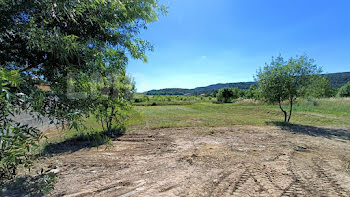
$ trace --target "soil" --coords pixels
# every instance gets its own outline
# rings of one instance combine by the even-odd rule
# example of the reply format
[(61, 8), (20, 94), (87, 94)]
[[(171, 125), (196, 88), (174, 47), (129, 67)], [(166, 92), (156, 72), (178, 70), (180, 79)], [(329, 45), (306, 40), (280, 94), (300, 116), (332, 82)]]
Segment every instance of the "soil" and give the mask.
[(274, 126), (255, 127), (251, 126), (232, 126), (234, 127), (196, 128), (167, 128), (152, 130), (134, 130), (112, 141), (113, 146), (107, 147), (103, 146), (90, 148), (84, 148), (70, 152), (64, 152), (39, 161), (41, 165), (47, 168), (54, 168), (59, 170), (58, 177), (55, 187), (49, 196), (120, 196), (124, 197), (135, 196), (257, 196), (350, 196), (350, 175), (349, 171), (350, 153), (350, 140), (293, 133)]

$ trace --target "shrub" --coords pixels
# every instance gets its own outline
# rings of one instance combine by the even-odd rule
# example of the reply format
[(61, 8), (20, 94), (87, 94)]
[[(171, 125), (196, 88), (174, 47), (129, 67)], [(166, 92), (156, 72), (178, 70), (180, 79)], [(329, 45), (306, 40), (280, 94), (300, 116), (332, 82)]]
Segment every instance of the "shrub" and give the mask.
[(253, 85), (251, 85), (249, 89), (245, 91), (245, 97), (248, 99), (253, 99), (258, 100), (259, 98), (259, 90)]
[(341, 87), (338, 92), (337, 96), (340, 97), (350, 97), (350, 82), (348, 82), (348, 83)]
[(232, 88), (227, 87), (223, 88), (219, 89), (219, 90), (216, 96), (218, 101), (226, 103), (230, 102), (234, 99), (235, 99), (239, 98), (240, 94), (240, 92), (238, 88)]
[(139, 103), (142, 102), (142, 99), (136, 98), (134, 100), (135, 103)]

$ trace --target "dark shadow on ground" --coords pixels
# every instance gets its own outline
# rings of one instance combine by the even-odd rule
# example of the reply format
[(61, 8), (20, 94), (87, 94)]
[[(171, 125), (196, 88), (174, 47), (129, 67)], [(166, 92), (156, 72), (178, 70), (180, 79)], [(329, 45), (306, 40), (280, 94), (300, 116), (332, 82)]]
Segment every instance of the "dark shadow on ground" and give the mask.
[(54, 187), (54, 184), (56, 179), (56, 175), (52, 173), (47, 173), (49, 174), (43, 174), (35, 176), (25, 176), (17, 178), (13, 180), (0, 185), (0, 196), (12, 196), (21, 197), (28, 196), (32, 197), (43, 196), (47, 195)]
[(283, 122), (274, 121), (270, 122), (266, 122), (266, 124), (271, 125), (275, 125), (281, 128), (290, 132), (295, 133), (303, 134), (313, 136), (319, 136), (327, 138), (334, 138), (334, 137), (346, 140), (350, 140), (350, 131), (345, 129), (339, 129), (323, 128), (311, 126), (295, 124), (285, 123)]
[(59, 154), (66, 153), (70, 153), (78, 151), (82, 149), (89, 148), (97, 147), (101, 145), (107, 144), (110, 140), (114, 140), (120, 137), (124, 134), (124, 131), (121, 131), (117, 130), (119, 131), (107, 132), (103, 132), (92, 134), (83, 134), (67, 139), (64, 141), (56, 143), (50, 143), (45, 146), (42, 155), (47, 156), (53, 156)]

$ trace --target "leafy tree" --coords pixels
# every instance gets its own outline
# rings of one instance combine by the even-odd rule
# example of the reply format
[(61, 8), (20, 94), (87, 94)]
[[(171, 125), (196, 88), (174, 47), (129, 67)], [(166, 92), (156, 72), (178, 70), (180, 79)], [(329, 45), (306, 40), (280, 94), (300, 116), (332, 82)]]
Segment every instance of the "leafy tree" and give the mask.
[[(294, 58), (290, 58), (288, 61), (284, 61), (284, 59), (280, 56), (272, 59), (271, 64), (266, 64), (264, 68), (259, 70), (257, 74), (256, 78), (258, 82), (259, 89), (261, 90), (261, 95), (267, 102), (272, 103), (278, 103), (281, 110), (284, 114), (284, 121), (289, 122), (291, 118), (293, 109), (293, 103), (298, 95), (300, 94), (299, 92), (303, 87), (308, 86), (311, 82), (312, 77), (320, 73), (321, 69), (315, 64), (314, 65), (314, 60), (306, 56), (302, 56)], [(282, 105), (284, 101), (288, 101), (289, 107), (289, 115)]]
[(339, 97), (350, 97), (350, 82), (348, 82), (348, 83), (341, 87), (338, 92), (337, 95)]
[(231, 101), (233, 100), (231, 99), (235, 99), (239, 98), (240, 94), (239, 94), (240, 92), (238, 88), (232, 88), (227, 87), (219, 89), (218, 93), (216, 95), (218, 101), (222, 102), (227, 103)]
[(251, 85), (249, 89), (245, 92), (245, 97), (249, 99), (254, 99), (258, 100), (259, 98), (259, 92), (257, 88), (255, 87), (257, 86)]
[(310, 84), (307, 86), (302, 87), (300, 91), (300, 96), (307, 97), (319, 98), (326, 97), (330, 97), (334, 94), (333, 93), (329, 80), (325, 77), (320, 75), (316, 75), (310, 78)]
[[(91, 105), (99, 101), (106, 102), (95, 95), (90, 93), (95, 83), (90, 80), (96, 75), (106, 77), (122, 73), (130, 57), (147, 61), (145, 54), (147, 50), (152, 50), (150, 43), (138, 37), (140, 30), (146, 29), (148, 24), (157, 20), (158, 14), (167, 12), (165, 8), (158, 5), (158, 0), (137, 0), (133, 1), (127, 0), (82, 0), (72, 1), (64, 0), (60, 1), (52, 0), (0, 0), (0, 54), (1, 78), (1, 133), (9, 133), (30, 136), (22, 139), (24, 144), (34, 143), (38, 141), (36, 135), (29, 135), (35, 131), (10, 119), (11, 114), (15, 116), (25, 111), (39, 118), (46, 116), (54, 118), (60, 123), (73, 123), (91, 112)], [(1, 166), (13, 165), (14, 172), (23, 154), (14, 154), (10, 157), (4, 157), (6, 147), (12, 149), (15, 145), (10, 138), (1, 134)], [(45, 82), (53, 91), (46, 92), (39, 90), (34, 84)]]

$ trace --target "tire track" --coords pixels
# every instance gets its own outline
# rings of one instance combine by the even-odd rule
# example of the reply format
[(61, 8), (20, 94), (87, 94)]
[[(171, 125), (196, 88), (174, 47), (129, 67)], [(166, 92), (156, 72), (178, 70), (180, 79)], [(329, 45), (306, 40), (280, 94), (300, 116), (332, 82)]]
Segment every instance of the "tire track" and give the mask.
[(343, 196), (345, 197), (350, 196), (349, 192), (342, 188), (336, 178), (329, 172), (333, 169), (330, 167), (324, 167), (326, 161), (322, 160), (321, 158), (317, 157), (312, 158), (311, 161), (302, 159), (297, 157), (295, 152), (294, 152), (291, 159), (289, 163), (289, 169), (293, 175), (294, 181), (286, 188), (281, 196), (299, 195), (322, 196)]
[(298, 181), (300, 180), (295, 180), (297, 181), (294, 181), (285, 189), (281, 195), (281, 197), (300, 196), (307, 196), (307, 192), (304, 190), (302, 184)]
[(333, 170), (329, 167), (325, 167), (326, 163), (326, 161), (322, 160), (319, 158), (313, 158), (313, 160), (314, 168), (320, 180), (322, 180), (325, 185), (328, 185), (333, 188), (331, 189), (333, 190), (329, 190), (335, 193), (339, 196), (343, 196), (345, 197), (350, 196), (350, 193), (344, 190), (340, 185), (336, 179), (334, 174), (331, 174), (330, 171)]
[(228, 196), (234, 189), (234, 188), (239, 180), (238, 179), (247, 169), (242, 168), (240, 169), (232, 171), (225, 179), (224, 179), (214, 188), (213, 188), (211, 192), (212, 196)]
[[(265, 167), (256, 167), (252, 166), (246, 167), (248, 166), (243, 166), (239, 168), (226, 170), (219, 175), (216, 179), (212, 177), (212, 178), (205, 181), (200, 184), (195, 186), (191, 188), (183, 189), (188, 191), (192, 191), (192, 193), (183, 193), (182, 197), (183, 196), (239, 196), (244, 195), (244, 193), (253, 191), (257, 195), (265, 195), (269, 196), (275, 193), (282, 193), (282, 190), (276, 186), (268, 177), (268, 172)], [(254, 164), (255, 165), (259, 164)]]
[(292, 181), (283, 191), (281, 195), (281, 197), (296, 196), (307, 196), (309, 192), (308, 191), (304, 186), (298, 173), (300, 171), (295, 165), (293, 161), (295, 161), (295, 155), (296, 153), (294, 149), (287, 154), (287, 169), (291, 174)]

